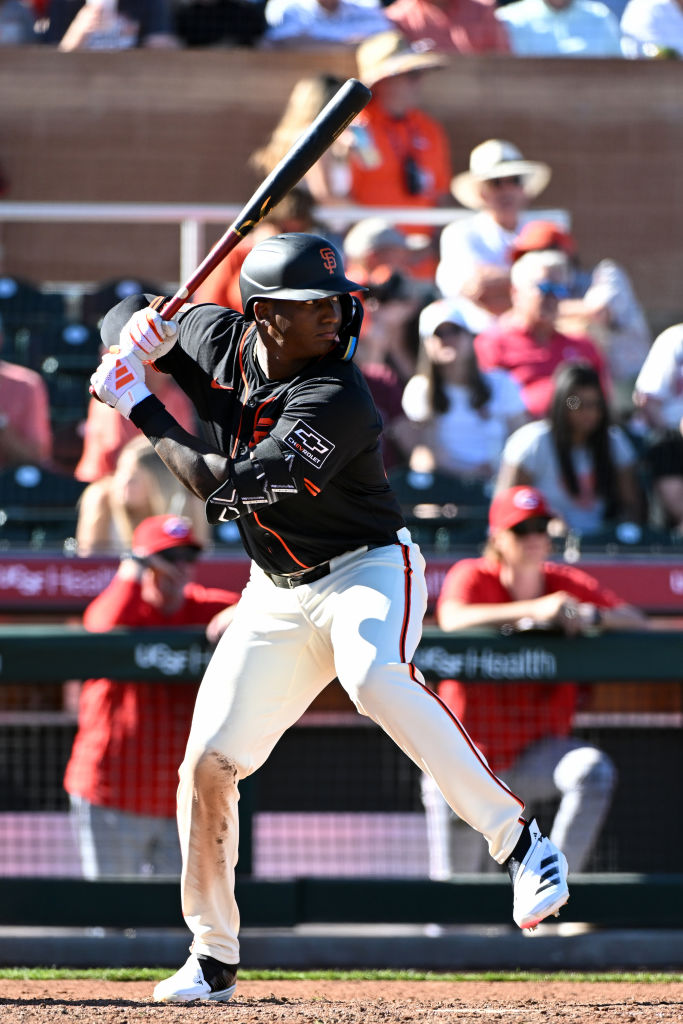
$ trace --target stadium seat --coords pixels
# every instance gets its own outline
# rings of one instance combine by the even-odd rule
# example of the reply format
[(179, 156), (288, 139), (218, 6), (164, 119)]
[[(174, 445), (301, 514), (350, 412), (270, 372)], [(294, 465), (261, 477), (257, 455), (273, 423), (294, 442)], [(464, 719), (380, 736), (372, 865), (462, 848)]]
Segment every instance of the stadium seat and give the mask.
[(399, 467), (389, 472), (388, 479), (399, 501), (405, 518), (414, 540), (423, 547), (447, 550), (457, 547), (479, 545), (486, 538), (488, 509), (490, 502), (487, 484), (481, 481), (457, 478), (443, 473), (418, 473), (406, 467)]
[(0, 474), (0, 548), (27, 546), (34, 548), (62, 546), (74, 536), (77, 519), (77, 503), (86, 484), (71, 477), (40, 466), (30, 464), (5, 469)]
[(61, 330), (65, 322), (65, 297), (59, 293), (45, 293), (34, 284), (26, 280), (7, 276), (0, 276), (0, 313), (3, 325), (3, 358), (38, 370), (42, 358), (49, 353), (51, 341), (55, 333)]
[(107, 312), (120, 301), (130, 295), (140, 293), (148, 293), (156, 295), (164, 294), (163, 289), (156, 284), (133, 278), (122, 278), (110, 280), (104, 283), (94, 291), (83, 295), (81, 302), (81, 315), (83, 322), (97, 330), (102, 319)]

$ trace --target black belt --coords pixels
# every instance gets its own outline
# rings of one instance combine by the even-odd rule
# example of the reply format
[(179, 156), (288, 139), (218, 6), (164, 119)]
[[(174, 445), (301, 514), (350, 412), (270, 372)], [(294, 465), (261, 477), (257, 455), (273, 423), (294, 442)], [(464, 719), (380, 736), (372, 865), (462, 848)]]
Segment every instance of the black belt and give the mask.
[[(316, 581), (327, 576), (332, 570), (331, 561), (326, 561), (301, 572), (289, 574), (277, 574), (263, 570), (273, 584), (279, 588), (290, 589)], [(393, 539), (382, 542), (372, 543), (364, 546), (367, 551), (394, 543)]]

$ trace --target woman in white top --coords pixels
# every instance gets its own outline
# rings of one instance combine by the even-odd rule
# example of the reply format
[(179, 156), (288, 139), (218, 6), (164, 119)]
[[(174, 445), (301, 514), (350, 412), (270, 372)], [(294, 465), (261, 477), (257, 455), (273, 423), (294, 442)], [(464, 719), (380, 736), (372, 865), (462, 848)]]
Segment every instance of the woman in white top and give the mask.
[(415, 374), (405, 386), (402, 401), (404, 413), (416, 426), (416, 443), (410, 465), (426, 471), (436, 471), (460, 477), (488, 481), (494, 479), (506, 437), (526, 420), (526, 411), (519, 386), (512, 376), (504, 370), (480, 371), (475, 357), (472, 334), (468, 330), (458, 303), (446, 299), (427, 305), (420, 314), (419, 325), (420, 343)]
[(530, 485), (542, 492), (548, 505), (569, 530), (582, 535), (599, 533), (617, 521), (640, 524), (643, 518), (643, 500), (636, 473), (636, 453), (624, 432), (618, 427), (609, 423), (608, 407), (597, 371), (587, 363), (564, 364), (558, 369), (550, 414), (547, 419), (526, 424), (508, 438), (502, 457), (496, 492), (512, 486)]

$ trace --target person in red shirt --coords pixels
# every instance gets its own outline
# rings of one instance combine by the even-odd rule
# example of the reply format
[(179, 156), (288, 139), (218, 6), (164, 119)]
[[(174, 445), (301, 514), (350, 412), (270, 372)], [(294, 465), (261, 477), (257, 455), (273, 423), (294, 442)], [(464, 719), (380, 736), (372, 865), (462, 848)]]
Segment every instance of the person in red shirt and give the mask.
[[(40, 374), (29, 368), (0, 359), (0, 470), (25, 463), (47, 465), (52, 455), (53, 440), (50, 416), (48, 389)], [(3, 324), (0, 318), (0, 349), (3, 341)]]
[(411, 43), (425, 41), (434, 51), (455, 54), (510, 53), (510, 45), (506, 28), (495, 16), (495, 3), (490, 3), (485, 0), (396, 0), (387, 7), (385, 14)]
[[(161, 683), (99, 679), (85, 681), (80, 696), (77, 731), (63, 784), (69, 794), (85, 877), (96, 878), (105, 875), (180, 874), (181, 860), (175, 815), (178, 768), (183, 758), (197, 690), (196, 683)], [(188, 519), (173, 515), (156, 515), (143, 520), (133, 533), (131, 555), (124, 557), (113, 580), (86, 608), (82, 624), (91, 632), (106, 632), (118, 627), (157, 629), (197, 625), (207, 626), (207, 638), (214, 643), (228, 624), (240, 595), (226, 590), (206, 587), (191, 581), (192, 564), (202, 549)]]
[[(571, 735), (579, 688), (573, 683), (486, 682), (466, 683), (456, 680), (442, 680), (436, 692), (458, 718), (491, 767), (514, 790), (524, 789), (530, 803), (560, 798), (550, 835), (552, 842), (562, 845), (571, 871), (583, 870), (608, 810), (616, 779), (616, 769), (605, 753)], [(579, 568), (549, 562), (551, 548), (547, 528), (551, 515), (542, 493), (531, 487), (512, 487), (495, 495), (489, 510), (489, 540), (483, 557), (459, 561), (446, 575), (437, 602), (436, 616), (439, 627), (446, 632), (492, 627), (511, 632), (530, 628), (547, 629), (574, 636), (601, 629), (644, 629), (650, 626), (646, 617)], [(426, 774), (421, 785), (427, 818), (431, 878), (444, 879), (457, 872), (487, 870), (484, 847), (472, 842)]]
[(558, 303), (569, 295), (569, 267), (566, 252), (532, 251), (520, 257), (511, 267), (511, 309), (499, 317), (495, 324), (475, 337), (476, 356), (482, 371), (500, 368), (510, 371), (522, 388), (522, 397), (531, 416), (536, 419), (543, 419), (549, 412), (554, 390), (553, 373), (563, 363), (588, 362), (598, 371), (603, 389), (607, 395), (611, 395), (611, 385), (604, 357), (594, 342), (587, 337), (566, 335), (557, 330)]

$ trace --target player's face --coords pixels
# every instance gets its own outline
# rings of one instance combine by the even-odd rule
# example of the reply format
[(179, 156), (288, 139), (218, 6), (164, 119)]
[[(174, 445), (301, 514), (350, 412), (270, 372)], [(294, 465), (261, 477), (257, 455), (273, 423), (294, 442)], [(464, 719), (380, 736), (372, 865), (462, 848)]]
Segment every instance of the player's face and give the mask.
[(276, 355), (281, 365), (289, 365), (291, 373), (311, 359), (327, 354), (338, 341), (338, 333), (342, 320), (341, 304), (338, 296), (300, 301), (276, 299), (267, 304), (271, 307), (267, 322), (267, 346), (271, 355)]

